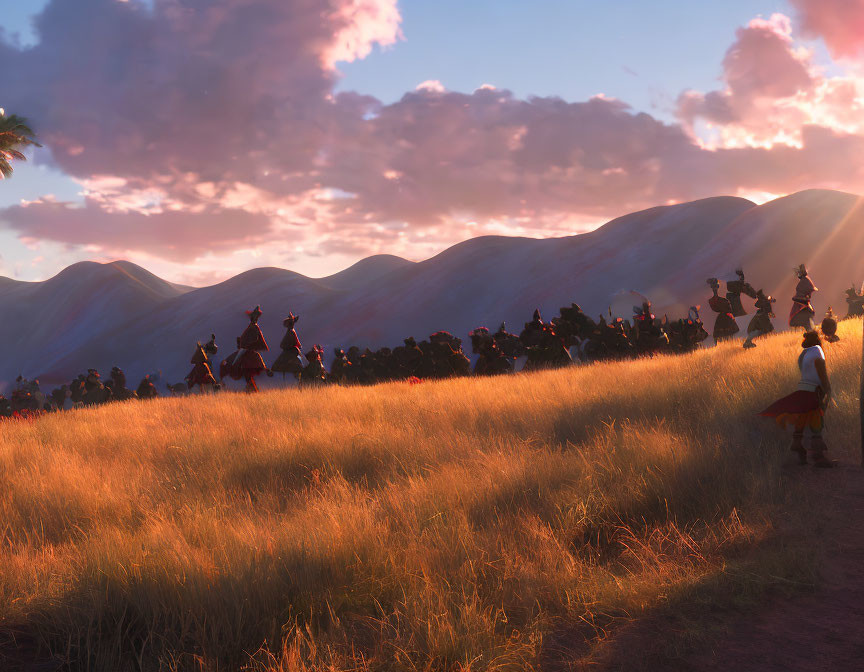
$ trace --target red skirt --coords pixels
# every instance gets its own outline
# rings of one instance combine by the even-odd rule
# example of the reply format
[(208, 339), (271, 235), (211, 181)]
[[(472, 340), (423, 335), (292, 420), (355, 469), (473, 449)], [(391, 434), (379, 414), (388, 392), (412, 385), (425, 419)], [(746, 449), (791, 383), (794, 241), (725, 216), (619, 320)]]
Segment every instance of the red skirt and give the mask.
[(807, 427), (814, 431), (821, 431), (824, 426), (824, 412), (821, 405), (823, 394), (820, 387), (816, 391), (798, 390), (780, 399), (758, 414), (764, 417), (773, 417), (780, 426), (792, 426), (797, 430), (801, 431)]
[(217, 382), (212, 373), (212, 371), (207, 363), (202, 362), (196, 364), (186, 378), (186, 380), (190, 388), (194, 387), (196, 385), (212, 385)]
[(238, 350), (227, 357), (220, 363), (220, 379), (229, 376), (235, 380), (248, 377), (254, 377), (266, 371), (266, 366), (259, 352), (251, 350)]

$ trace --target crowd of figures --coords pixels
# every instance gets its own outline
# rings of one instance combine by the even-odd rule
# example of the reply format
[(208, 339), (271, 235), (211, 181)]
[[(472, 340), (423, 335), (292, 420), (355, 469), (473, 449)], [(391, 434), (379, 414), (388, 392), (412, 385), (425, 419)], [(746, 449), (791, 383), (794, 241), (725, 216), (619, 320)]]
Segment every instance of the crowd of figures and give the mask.
[[(218, 352), (215, 333), (206, 344), (196, 343), (190, 362), (192, 366), (183, 383), (165, 385), (168, 394), (177, 395), (197, 390), (213, 392), (222, 389), (225, 378), (244, 381), (247, 392), (257, 391), (257, 376), (293, 376), (301, 385), (340, 384), (372, 384), (385, 381), (439, 379), (471, 375), (494, 375), (515, 372), (517, 360), (524, 359), (523, 371), (563, 367), (576, 361), (585, 363), (693, 351), (712, 335), (715, 344), (735, 337), (740, 330), (736, 318), (747, 315), (743, 296), (752, 300), (755, 312), (748, 325), (744, 348), (756, 347), (755, 340), (774, 331), (774, 297), (753, 288), (739, 268), (726, 284), (726, 293), (721, 295), (717, 277), (706, 280), (712, 292), (707, 304), (716, 315), (710, 335), (701, 318), (699, 306), (691, 306), (686, 317), (672, 320), (656, 316), (647, 297), (634, 309), (631, 319), (601, 315), (595, 321), (575, 303), (559, 309), (559, 314), (546, 322), (538, 309), (518, 334), (509, 332), (504, 322), (494, 332), (480, 326), (469, 333), (471, 352), (476, 356), (473, 367), (460, 338), (442, 330), (419, 342), (409, 336), (399, 347), (374, 350), (355, 347), (334, 349), (330, 370), (325, 369), (323, 348), (316, 344), (304, 353), (296, 328), (300, 317), (291, 313), (283, 321), (286, 332), (280, 343), (280, 353), (269, 368), (261, 354), (270, 350), (258, 323), (262, 312), (259, 306), (246, 313), (250, 321), (236, 341), (237, 348), (215, 367), (213, 358)], [(39, 381), (19, 377), (9, 398), (0, 394), (0, 417), (134, 399), (157, 398), (160, 375), (146, 375), (134, 390), (128, 387), (124, 371), (114, 366), (107, 381), (94, 368), (46, 394), (40, 390)], [(815, 313), (810, 302), (816, 288), (803, 264), (795, 270), (798, 280), (788, 325), (813, 330)], [(860, 292), (853, 287), (845, 291), (849, 317), (864, 315), (864, 286)], [(837, 319), (830, 306), (820, 326), (827, 341), (837, 340)]]

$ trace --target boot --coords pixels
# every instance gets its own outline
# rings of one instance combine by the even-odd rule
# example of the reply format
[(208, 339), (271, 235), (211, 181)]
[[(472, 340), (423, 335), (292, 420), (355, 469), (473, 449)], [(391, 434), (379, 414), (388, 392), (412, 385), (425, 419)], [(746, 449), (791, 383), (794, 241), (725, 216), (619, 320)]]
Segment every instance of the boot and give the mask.
[(807, 453), (803, 444), (803, 438), (801, 435), (795, 434), (791, 445), (790, 450), (798, 454), (799, 462), (800, 465), (807, 465)]
[(811, 438), (810, 445), (810, 456), (814, 464), (814, 467), (823, 468), (831, 468), (836, 466), (836, 462), (825, 457), (824, 453), (827, 449), (824, 439), (820, 436), (815, 436)]

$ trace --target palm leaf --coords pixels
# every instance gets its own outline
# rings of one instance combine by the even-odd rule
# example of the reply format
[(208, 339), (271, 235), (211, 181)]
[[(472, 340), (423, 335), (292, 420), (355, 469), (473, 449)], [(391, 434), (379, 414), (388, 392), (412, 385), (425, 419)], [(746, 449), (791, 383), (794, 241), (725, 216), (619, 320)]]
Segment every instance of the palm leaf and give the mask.
[(26, 160), (26, 156), (17, 148), (24, 148), (29, 146), (42, 147), (36, 140), (34, 131), (28, 126), (25, 119), (16, 115), (6, 115), (0, 108), (0, 179), (9, 177), (13, 174), (12, 160)]

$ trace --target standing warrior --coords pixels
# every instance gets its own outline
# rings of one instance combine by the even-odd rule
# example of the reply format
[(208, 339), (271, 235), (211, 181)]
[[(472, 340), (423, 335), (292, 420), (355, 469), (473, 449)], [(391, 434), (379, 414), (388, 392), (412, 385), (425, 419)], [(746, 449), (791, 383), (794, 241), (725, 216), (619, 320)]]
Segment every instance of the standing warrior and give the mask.
[(136, 391), (136, 394), (139, 399), (154, 399), (158, 396), (158, 392), (151, 378), (151, 374), (147, 374), (141, 381)]
[(818, 291), (811, 279), (809, 278), (807, 270), (803, 263), (795, 270), (799, 280), (796, 289), (796, 293), (793, 299), (793, 305), (790, 313), (789, 324), (792, 327), (802, 327), (808, 331), (813, 330), (813, 319), (815, 312), (810, 303), (813, 292)]
[(304, 385), (322, 383), (326, 381), (327, 373), (323, 363), (323, 359), (324, 351), (321, 345), (315, 344), (312, 349), (305, 354), (308, 364), (302, 371), (300, 378), (300, 382)]
[(289, 316), (282, 321), (287, 330), (280, 344), (281, 353), (270, 369), (274, 372), (279, 372), (283, 373), (283, 379), (286, 373), (290, 373), (299, 379), (303, 369), (303, 365), (300, 358), (301, 354), (301, 344), (295, 329), (295, 325), (300, 316), (296, 316), (290, 311)]
[(747, 329), (748, 335), (743, 345), (744, 348), (753, 348), (757, 345), (752, 341), (757, 337), (765, 335), (774, 331), (774, 327), (770, 319), (775, 317), (772, 304), (776, 302), (775, 298), (769, 295), (765, 295), (761, 288), (756, 294), (757, 299), (755, 303), (756, 313), (750, 322)]
[(729, 301), (732, 307), (732, 313), (736, 318), (747, 314), (742, 304), (741, 295), (744, 294), (752, 298), (757, 298), (757, 294), (753, 287), (745, 281), (744, 274), (742, 269), (736, 269), (737, 280), (727, 281), (727, 292), (726, 297)]
[(209, 385), (213, 390), (216, 386), (217, 382), (212, 372), (212, 362), (209, 356), (218, 353), (218, 347), (215, 342), (215, 334), (211, 334), (211, 339), (207, 343), (203, 345), (198, 342), (194, 353), (190, 361), (193, 365), (193, 368), (185, 378), (189, 391), (192, 391), (197, 384), (202, 391)]
[(331, 371), (329, 376), (332, 381), (338, 384), (348, 382), (351, 377), (351, 370), (352, 364), (348, 359), (343, 349), (337, 347), (334, 351), (335, 357), (331, 366)]
[(220, 377), (228, 375), (235, 380), (245, 379), (247, 392), (257, 392), (258, 388), (254, 378), (264, 372), (272, 377), (272, 372), (267, 369), (260, 352), (269, 350), (260, 328), (257, 323), (262, 313), (260, 306), (256, 306), (252, 311), (246, 311), (251, 322), (237, 339), (238, 350), (222, 361), (220, 368)]
[(802, 351), (798, 358), (798, 365), (801, 375), (801, 379), (795, 392), (780, 399), (759, 414), (764, 417), (773, 417), (780, 426), (790, 426), (794, 428), (791, 450), (799, 455), (799, 463), (803, 465), (807, 463), (807, 455), (803, 443), (804, 430), (809, 428), (811, 433), (810, 455), (815, 467), (832, 467), (836, 464), (824, 456), (827, 447), (822, 436), (824, 424), (824, 414), (831, 397), (831, 387), (827, 372), (825, 356), (818, 333), (814, 331), (806, 331), (802, 343)]
[(847, 317), (859, 317), (864, 316), (864, 288), (863, 286), (860, 294), (853, 286), (846, 290), (846, 300), (848, 307)]
[(732, 311), (732, 306), (729, 300), (718, 295), (720, 285), (717, 278), (709, 278), (706, 282), (711, 287), (713, 294), (708, 303), (712, 310), (718, 314), (714, 324), (713, 336), (715, 343), (732, 338), (739, 330)]

